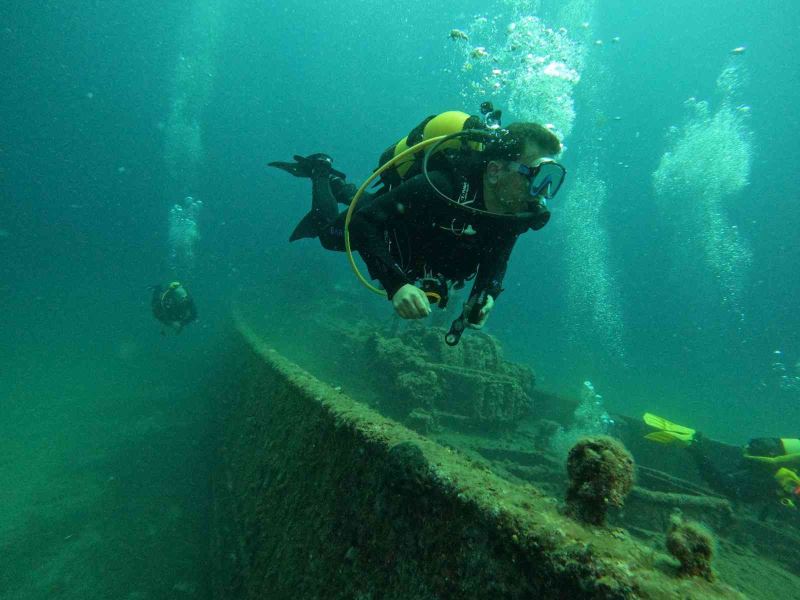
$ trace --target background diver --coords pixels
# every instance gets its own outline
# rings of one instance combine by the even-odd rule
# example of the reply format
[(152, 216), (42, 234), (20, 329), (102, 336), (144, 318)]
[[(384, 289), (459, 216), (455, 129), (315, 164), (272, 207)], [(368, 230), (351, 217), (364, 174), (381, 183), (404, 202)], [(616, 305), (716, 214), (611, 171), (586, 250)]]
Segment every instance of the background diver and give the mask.
[[(197, 310), (193, 299), (186, 288), (179, 281), (174, 281), (166, 286), (154, 285), (149, 288), (152, 292), (151, 301), (152, 313), (156, 319), (179, 334), (185, 326), (197, 319)], [(163, 336), (166, 330), (161, 330)]]
[[(349, 226), (351, 247), (360, 253), (373, 279), (379, 280), (397, 314), (404, 319), (421, 319), (430, 314), (432, 301), (444, 308), (449, 288), (461, 289), (465, 282), (475, 278), (464, 312), (469, 327), (482, 328), (501, 291), (507, 263), (518, 236), (530, 229), (540, 230), (551, 218), (546, 201), (554, 197), (564, 180), (565, 168), (549, 158), (561, 152), (561, 143), (551, 131), (536, 123), (514, 123), (504, 129), (486, 127), (486, 120), (462, 112), (452, 111), (428, 117), (404, 138), (383, 152), (380, 166), (421, 141), (445, 134), (454, 138), (435, 153), (419, 151), (381, 174), (381, 188), (360, 198)], [(357, 188), (345, 182), (345, 174), (332, 168), (332, 159), (323, 153), (295, 157), (295, 162), (274, 162), (269, 165), (312, 180), (312, 209), (294, 230), (289, 240), (318, 237), (322, 246), (328, 250), (345, 251), (344, 231), (346, 211), (339, 213), (337, 202), (348, 206)]]
[(693, 429), (673, 423), (661, 417), (645, 412), (644, 423), (656, 430), (644, 436), (648, 440), (663, 444), (674, 444), (685, 448), (692, 457), (702, 478), (712, 490), (732, 500), (753, 503), (765, 503), (766, 510), (777, 501), (785, 507), (795, 509), (800, 505), (800, 438), (753, 438), (739, 451), (732, 456), (726, 452), (727, 446), (715, 443)]

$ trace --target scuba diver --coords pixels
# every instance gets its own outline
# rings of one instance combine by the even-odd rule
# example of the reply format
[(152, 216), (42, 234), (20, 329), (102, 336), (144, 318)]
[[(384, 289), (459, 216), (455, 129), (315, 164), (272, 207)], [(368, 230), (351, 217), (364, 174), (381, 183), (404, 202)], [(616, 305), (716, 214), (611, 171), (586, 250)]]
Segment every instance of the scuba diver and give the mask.
[[(179, 334), (185, 326), (197, 319), (197, 311), (194, 301), (184, 286), (180, 282), (174, 281), (166, 286), (154, 285), (149, 288), (152, 292), (151, 302), (152, 313), (156, 319)], [(166, 330), (161, 330), (163, 336)]]
[[(556, 195), (567, 171), (551, 158), (561, 152), (561, 142), (547, 127), (534, 123), (516, 123), (500, 128), (500, 112), (487, 103), (481, 105), (482, 118), (454, 110), (426, 118), (404, 138), (383, 152), (374, 176), (359, 190), (334, 168), (329, 155), (294, 156), (294, 162), (273, 162), (268, 164), (296, 176), (312, 179), (312, 208), (293, 231), (289, 241), (317, 237), (325, 249), (339, 251), (357, 250), (368, 267), (370, 276), (380, 282), (384, 291), (374, 288), (359, 275), (366, 286), (390, 299), (397, 314), (404, 319), (421, 319), (431, 314), (431, 304), (446, 307), (449, 289), (459, 289), (474, 278), (470, 296), (446, 338), (447, 343), (455, 346), (465, 327), (482, 328), (501, 292), (507, 263), (517, 238), (529, 229), (538, 230), (545, 226), (551, 216), (546, 202)], [(370, 193), (364, 192), (370, 180), (379, 175), (382, 187)], [(337, 203), (350, 207), (340, 213)]]
[(692, 457), (702, 478), (712, 490), (732, 500), (753, 503), (767, 502), (765, 509), (777, 499), (784, 507), (796, 509), (800, 501), (800, 439), (790, 438), (753, 438), (740, 450), (734, 448), (734, 455), (725, 452), (727, 446), (715, 443), (693, 429), (673, 423), (650, 413), (645, 413), (643, 422), (656, 430), (644, 436), (648, 440), (663, 444), (677, 444), (686, 448)]

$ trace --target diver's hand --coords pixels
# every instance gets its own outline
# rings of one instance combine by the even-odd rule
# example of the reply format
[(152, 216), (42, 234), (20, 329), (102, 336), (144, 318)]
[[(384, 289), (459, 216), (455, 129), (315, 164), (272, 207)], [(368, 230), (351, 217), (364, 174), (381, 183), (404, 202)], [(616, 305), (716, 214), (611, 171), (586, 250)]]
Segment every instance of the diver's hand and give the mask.
[(408, 319), (416, 319), (423, 318), (429, 315), (431, 311), (429, 300), (421, 289), (411, 284), (405, 284), (395, 293), (392, 299), (393, 306), (396, 312), (401, 318)]
[(485, 324), (493, 307), (494, 303), (494, 299), (491, 295), (487, 295), (485, 304), (480, 311), (478, 316), (480, 320), (476, 323), (472, 323), (468, 321), (468, 326), (473, 329), (481, 329)]

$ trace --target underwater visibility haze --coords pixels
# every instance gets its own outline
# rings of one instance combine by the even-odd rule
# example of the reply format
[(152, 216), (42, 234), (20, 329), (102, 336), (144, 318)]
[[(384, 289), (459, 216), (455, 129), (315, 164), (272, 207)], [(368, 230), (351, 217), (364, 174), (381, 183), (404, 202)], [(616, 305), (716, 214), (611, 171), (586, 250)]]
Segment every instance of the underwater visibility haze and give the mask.
[[(484, 100), (503, 110), (503, 124), (529, 120), (546, 125), (564, 142), (565, 185), (551, 202), (549, 226), (519, 238), (499, 298), (484, 331), (500, 340), (507, 359), (535, 369), (538, 388), (570, 396), (589, 395), (603, 409), (589, 420), (654, 411), (738, 447), (752, 437), (800, 437), (800, 214), (798, 210), (800, 5), (769, 0), (630, 2), (619, 0), (502, 0), (457, 2), (189, 0), (184, 2), (7, 2), (0, 20), (0, 53), (4, 74), (0, 96), (0, 336), (0, 598), (210, 598), (207, 564), (210, 465), (215, 447), (213, 398), (205, 390), (226, 353), (233, 305), (253, 310), (312, 354), (316, 332), (307, 312), (345, 297), (350, 311), (385, 327), (393, 314), (391, 304), (361, 287), (342, 253), (326, 252), (315, 240), (287, 241), (310, 205), (309, 182), (266, 167), (267, 163), (323, 151), (357, 184), (370, 175), (382, 153), (427, 116), (453, 109), (475, 114)], [(177, 335), (152, 319), (150, 285), (184, 282), (197, 304), (198, 318)]]

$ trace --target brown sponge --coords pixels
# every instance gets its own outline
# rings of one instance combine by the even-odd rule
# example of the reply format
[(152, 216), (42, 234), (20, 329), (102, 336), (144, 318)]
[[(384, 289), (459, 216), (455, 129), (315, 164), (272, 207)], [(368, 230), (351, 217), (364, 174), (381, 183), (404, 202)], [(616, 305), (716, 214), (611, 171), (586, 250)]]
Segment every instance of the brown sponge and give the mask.
[(591, 524), (600, 525), (605, 524), (608, 507), (623, 507), (625, 498), (632, 488), (634, 476), (634, 463), (632, 457), (620, 442), (613, 438), (605, 436), (580, 439), (570, 450), (567, 461), (567, 470), (570, 482), (566, 497), (567, 506), (572, 514), (577, 518)]
[(715, 552), (716, 544), (713, 534), (704, 526), (696, 522), (685, 520), (679, 512), (672, 515), (666, 538), (666, 545), (668, 552), (680, 562), (678, 573), (683, 576), (700, 576), (712, 582), (715, 577), (711, 564)]

